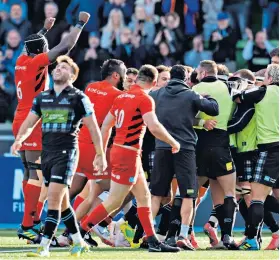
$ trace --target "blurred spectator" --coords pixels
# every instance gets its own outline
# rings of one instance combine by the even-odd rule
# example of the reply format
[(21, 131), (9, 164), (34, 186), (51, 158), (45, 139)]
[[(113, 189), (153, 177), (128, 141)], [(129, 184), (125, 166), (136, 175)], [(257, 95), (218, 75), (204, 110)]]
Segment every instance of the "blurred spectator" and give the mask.
[(105, 49), (101, 49), (100, 44), (100, 37), (98, 32), (94, 32), (90, 33), (88, 42), (89, 44), (89, 48), (82, 51), (80, 54), (82, 57), (82, 61), (80, 65), (80, 73), (78, 82), (80, 83), (81, 87), (80, 86), (81, 89), (85, 88), (86, 84), (91, 81), (97, 81), (101, 80), (100, 75), (100, 68), (105, 60), (109, 59), (110, 57), (109, 53)]
[(140, 44), (152, 45), (155, 35), (155, 26), (153, 22), (149, 20), (149, 18), (146, 13), (145, 6), (143, 5), (136, 5), (135, 9), (135, 13), (132, 18), (132, 20), (129, 25), (129, 27), (134, 34), (134, 37), (140, 36), (141, 38)]
[(123, 15), (126, 21), (129, 21), (133, 13), (133, 5), (132, 5), (125, 0), (110, 0), (104, 4), (103, 14), (103, 18), (104, 18), (107, 20), (112, 9), (120, 9), (123, 13)]
[[(66, 10), (71, 1), (72, 0), (62, 0), (64, 1), (58, 0), (35, 0), (37, 1), (31, 0), (25, 0), (28, 2), (29, 8), (29, 13), (31, 13), (31, 16), (28, 17), (32, 18), (32, 20), (33, 24), (37, 24), (41, 22), (43, 17), (44, 17), (44, 8), (41, 8), (47, 3), (53, 2), (57, 4), (59, 11), (56, 18), (57, 18), (56, 22), (60, 21), (61, 20), (65, 20), (65, 16)], [(34, 8), (30, 8), (30, 4), (32, 7)], [(76, 19), (76, 17), (73, 17), (73, 19)], [(78, 13), (75, 14), (78, 15)]]
[(184, 0), (184, 4), (182, 7), (179, 2), (177, 5), (178, 0), (163, 0), (162, 3), (162, 7), (163, 11), (165, 14), (167, 13), (176, 11), (179, 14), (180, 18), (183, 13), (184, 21), (184, 25), (185, 31), (183, 32), (187, 35), (193, 35), (197, 34), (196, 24), (195, 21), (199, 11), (199, 0)]
[(279, 64), (279, 47), (278, 47), (274, 49), (270, 52), (271, 62), (273, 64)]
[(265, 32), (261, 31), (256, 33), (255, 39), (255, 43), (254, 41), (254, 37), (251, 29), (247, 28), (246, 32), (248, 36), (248, 41), (243, 51), (243, 57), (247, 62), (248, 60), (248, 69), (254, 72), (255, 72), (267, 67), (267, 66), (270, 62), (270, 57), (269, 53), (274, 49), (274, 46), (267, 40), (267, 36)]
[(136, 82), (136, 81), (138, 74), (139, 71), (135, 68), (128, 68), (126, 74), (126, 78), (123, 84), (123, 87), (125, 91), (129, 90), (131, 86), (135, 84)]
[(259, 0), (259, 3), (262, 8), (263, 11), (262, 16), (262, 28), (267, 31), (268, 35), (270, 33), (272, 25), (276, 17), (278, 20), (277, 24), (279, 24), (279, 0)]
[(99, 9), (103, 6), (104, 2), (104, 0), (94, 0), (94, 2), (91, 0), (72, 0), (69, 5), (66, 11), (66, 19), (68, 23), (68, 24), (72, 25), (76, 23), (77, 21), (78, 15), (80, 11), (86, 11), (90, 13), (91, 17), (85, 27), (84, 30), (88, 31), (86, 32), (98, 31), (100, 27), (100, 23), (98, 15)]
[(176, 13), (167, 13), (165, 17), (161, 17), (161, 22), (162, 26), (159, 30), (157, 34), (155, 39), (157, 45), (160, 41), (164, 41), (168, 42), (170, 49), (172, 44), (176, 50), (176, 53), (181, 54), (183, 47), (184, 35), (179, 27), (180, 23), (180, 18), (178, 14)]
[(213, 51), (213, 58), (215, 62), (220, 63), (224, 63), (228, 67), (230, 71), (235, 71), (236, 69), (235, 59), (236, 45), (237, 39), (235, 31), (229, 26), (229, 17), (227, 13), (223, 12), (220, 12), (217, 17), (218, 21), (218, 29), (214, 31), (211, 35), (211, 38), (209, 44), (209, 49)]
[(151, 53), (155, 62), (155, 65), (164, 65), (170, 67), (171, 67), (176, 64), (176, 60), (172, 54), (172, 51), (169, 46), (167, 42), (163, 41), (157, 46), (156, 45), (152, 48)]
[(135, 3), (135, 5), (140, 5), (144, 6), (146, 13), (147, 17), (151, 18), (149, 19), (154, 19), (155, 9), (155, 7), (156, 3), (162, 1), (160, 0), (136, 0)]
[(5, 0), (7, 1), (3, 1), (11, 10), (12, 5), (17, 4), (21, 6), (22, 12), (22, 17), (25, 21), (28, 17), (28, 8), (27, 4), (25, 0)]
[(242, 39), (247, 39), (246, 31), (245, 30), (248, 25), (249, 9), (250, 11), (251, 0), (228, 0), (224, 1), (224, 7), (225, 11), (229, 13), (230, 17), (230, 20), (232, 28), (236, 30), (239, 27)]
[(5, 72), (6, 72), (6, 69), (4, 63), (5, 58), (4, 53), (2, 49), (0, 49), (0, 73)]
[(204, 30), (203, 34), (204, 38), (205, 41), (209, 41), (211, 36), (211, 33), (215, 30), (217, 29), (217, 18), (218, 14), (222, 11), (223, 5), (224, 0), (203, 0), (202, 3), (202, 9), (204, 13), (204, 22), (203, 26)]
[(19, 57), (21, 53), (23, 48), (23, 44), (21, 42), (21, 37), (17, 30), (12, 30), (8, 32), (6, 40), (6, 44), (2, 47), (3, 54), (4, 52), (5, 59), (3, 63), (5, 66), (8, 72), (13, 76), (14, 76), (15, 70), (16, 61), (18, 57)]
[(9, 113), (9, 109), (11, 102), (11, 96), (7, 93), (6, 89), (5, 80), (5, 74), (1, 73), (0, 74), (0, 123), (5, 123), (6, 119), (7, 120)]
[(123, 14), (121, 10), (117, 9), (114, 9), (110, 11), (108, 22), (102, 30), (101, 45), (102, 48), (110, 50), (111, 52), (115, 50), (117, 45), (118, 46), (121, 42), (120, 37), (122, 29), (126, 26), (125, 25)]
[(9, 15), (9, 6), (7, 4), (1, 3), (0, 4), (0, 19), (1, 19), (0, 21), (1, 23), (6, 20), (8, 19)]
[(141, 45), (140, 44), (140, 36), (132, 37), (132, 33), (130, 29), (128, 28), (124, 28), (121, 32), (121, 43), (116, 49), (115, 54), (115, 58), (120, 59), (125, 63), (127, 67), (132, 67), (139, 68), (143, 65), (145, 60), (146, 60), (147, 52), (145, 46)]
[(90, 13), (91, 17), (88, 22), (85, 26), (82, 32), (78, 42), (78, 45), (82, 48), (88, 47), (87, 43), (88, 41), (89, 33), (93, 31), (98, 31), (100, 28), (100, 19), (99, 15), (100, 9), (103, 5), (105, 1), (103, 0), (72, 0), (69, 5), (66, 11), (66, 15), (65, 15), (67, 23), (70, 25), (75, 25), (78, 21), (78, 15), (80, 11), (86, 11)]
[(185, 53), (184, 58), (184, 64), (188, 65), (192, 67), (198, 67), (200, 61), (205, 60), (211, 60), (212, 58), (212, 53), (209, 51), (205, 51), (204, 49), (203, 40), (201, 35), (197, 35), (199, 36), (194, 37), (193, 42), (193, 48), (192, 50)]
[[(59, 20), (61, 21), (56, 21), (55, 25), (46, 35), (47, 40), (48, 39), (49, 46), (49, 50), (55, 46), (59, 43), (61, 34), (69, 27), (65, 20)], [(35, 32), (38, 32), (44, 25), (45, 18), (49, 18), (51, 17), (56, 18), (59, 10), (58, 5), (54, 2), (46, 2), (44, 8), (44, 17), (40, 23), (35, 26), (34, 25)]]
[(13, 30), (17, 30), (20, 34), (22, 39), (26, 39), (25, 38), (32, 33), (32, 29), (31, 24), (28, 20), (25, 20), (22, 15), (22, 10), (21, 5), (15, 4), (11, 6), (10, 17), (2, 23), (0, 29), (0, 33), (1, 43), (3, 44), (8, 31)]

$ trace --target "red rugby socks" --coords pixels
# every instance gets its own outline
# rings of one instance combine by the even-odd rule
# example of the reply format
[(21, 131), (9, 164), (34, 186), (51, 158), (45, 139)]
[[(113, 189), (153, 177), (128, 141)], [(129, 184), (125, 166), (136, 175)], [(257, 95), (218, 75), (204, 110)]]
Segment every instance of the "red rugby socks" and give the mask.
[(37, 206), (36, 212), (34, 218), (34, 222), (38, 223), (39, 221), (40, 223), (40, 220), (42, 212), (44, 206), (44, 202), (42, 202), (38, 201)]
[(107, 211), (103, 205), (102, 203), (99, 205), (93, 210), (85, 221), (83, 221), (81, 226), (83, 230), (88, 231), (90, 230), (91, 226), (94, 226), (98, 224), (103, 220), (109, 215)]
[(74, 211), (76, 211), (76, 210), (80, 204), (84, 201), (84, 197), (83, 199), (82, 197), (78, 195), (79, 196), (76, 196), (73, 206)]
[(23, 219), (22, 226), (28, 228), (33, 226), (33, 218), (37, 209), (37, 205), (40, 195), (41, 189), (42, 188), (28, 183), (27, 183), (24, 190), (24, 193), (25, 207)]
[(147, 237), (154, 236), (155, 236), (155, 232), (153, 224), (153, 220), (152, 213), (150, 207), (138, 207), (137, 210), (138, 216), (145, 233)]

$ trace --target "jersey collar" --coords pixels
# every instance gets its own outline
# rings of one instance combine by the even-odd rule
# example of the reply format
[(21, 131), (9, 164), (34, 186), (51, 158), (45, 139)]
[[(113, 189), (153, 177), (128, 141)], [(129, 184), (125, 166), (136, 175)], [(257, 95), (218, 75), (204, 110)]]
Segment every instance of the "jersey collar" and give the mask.
[[(64, 89), (63, 90), (61, 93), (66, 92), (70, 92), (73, 87), (72, 86), (68, 86)], [(55, 91), (53, 87), (50, 91), (51, 94), (55, 94)]]

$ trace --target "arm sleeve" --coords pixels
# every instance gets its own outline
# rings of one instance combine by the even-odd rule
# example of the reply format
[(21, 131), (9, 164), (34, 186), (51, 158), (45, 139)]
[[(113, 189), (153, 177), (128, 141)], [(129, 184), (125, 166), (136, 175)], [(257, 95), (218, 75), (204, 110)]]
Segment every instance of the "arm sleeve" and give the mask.
[(266, 87), (264, 86), (260, 87), (258, 87), (252, 88), (248, 90), (242, 92), (240, 96), (241, 103), (255, 104), (261, 101), (265, 95), (266, 91)]
[(275, 47), (267, 40), (264, 42), (265, 46), (265, 47), (268, 53), (270, 53)]
[(238, 113), (234, 114), (232, 118), (228, 123), (228, 133), (230, 134), (237, 133), (241, 131), (245, 128), (252, 118), (256, 109), (253, 107), (250, 108), (249, 108), (242, 113)]
[(210, 97), (205, 98), (200, 95), (196, 93), (194, 93), (195, 97), (194, 98), (194, 103), (197, 110), (205, 113), (210, 116), (215, 116), (219, 115), (219, 106), (216, 100)]
[(42, 67), (48, 66), (50, 63), (48, 56), (48, 54), (46, 53), (42, 53), (40, 54), (35, 56), (30, 62), (30, 64), (32, 68), (32, 70), (37, 70)]
[(35, 114), (40, 117), (42, 116), (40, 105), (40, 95), (38, 95), (38, 96), (34, 98), (33, 103), (31, 110), (31, 112)]
[(149, 96), (145, 96), (142, 100), (139, 105), (139, 110), (140, 108), (141, 114), (142, 116), (147, 113), (150, 112), (155, 111), (155, 104), (154, 100), (150, 97)]
[(91, 103), (89, 98), (84, 94), (82, 94), (80, 101), (77, 106), (78, 112), (81, 116), (81, 118), (90, 116), (94, 113), (93, 104)]
[(248, 41), (242, 53), (243, 58), (248, 61), (248, 60), (252, 59), (253, 55), (253, 48), (254, 44), (253, 41)]

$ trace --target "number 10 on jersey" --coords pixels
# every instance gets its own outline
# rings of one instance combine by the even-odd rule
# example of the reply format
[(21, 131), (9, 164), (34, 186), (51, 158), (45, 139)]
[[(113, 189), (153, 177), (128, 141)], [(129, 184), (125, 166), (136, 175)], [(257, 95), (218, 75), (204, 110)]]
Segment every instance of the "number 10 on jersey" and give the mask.
[(116, 121), (115, 126), (117, 128), (121, 128), (122, 124), (123, 124), (124, 118), (125, 115), (124, 110), (120, 110), (119, 112), (118, 108), (115, 112)]

